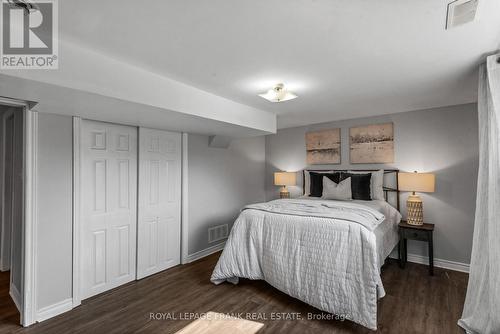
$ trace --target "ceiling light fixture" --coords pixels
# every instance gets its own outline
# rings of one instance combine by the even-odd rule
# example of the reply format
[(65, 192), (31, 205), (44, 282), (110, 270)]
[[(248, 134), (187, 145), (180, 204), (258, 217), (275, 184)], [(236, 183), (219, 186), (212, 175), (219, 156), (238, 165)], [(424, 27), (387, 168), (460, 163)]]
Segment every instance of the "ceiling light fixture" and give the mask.
[(271, 102), (282, 102), (290, 100), (297, 98), (297, 95), (285, 89), (284, 84), (282, 83), (277, 83), (273, 88), (262, 94), (259, 94), (259, 96)]

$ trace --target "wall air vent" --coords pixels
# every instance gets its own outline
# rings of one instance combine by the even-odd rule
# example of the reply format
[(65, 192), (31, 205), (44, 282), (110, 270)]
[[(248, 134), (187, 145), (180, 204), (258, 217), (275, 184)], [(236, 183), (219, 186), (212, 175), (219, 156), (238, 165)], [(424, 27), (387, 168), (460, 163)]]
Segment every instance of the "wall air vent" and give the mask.
[(228, 224), (222, 224), (224, 225), (213, 226), (215, 227), (210, 227), (208, 230), (208, 242), (211, 243), (225, 239), (228, 237)]
[(447, 19), (446, 29), (450, 29), (454, 27), (459, 26), (474, 20), (479, 0), (458, 0), (448, 4)]

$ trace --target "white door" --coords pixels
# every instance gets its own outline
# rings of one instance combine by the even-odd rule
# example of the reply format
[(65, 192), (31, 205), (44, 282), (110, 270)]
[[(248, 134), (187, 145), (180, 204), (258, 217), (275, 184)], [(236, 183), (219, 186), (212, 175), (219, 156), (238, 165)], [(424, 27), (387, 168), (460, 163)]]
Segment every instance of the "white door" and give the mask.
[(181, 134), (164, 131), (140, 128), (139, 133), (139, 180), (138, 245), (137, 278), (139, 279), (174, 266), (180, 263), (180, 243), (181, 205)]
[(137, 128), (93, 121), (84, 120), (82, 124), (81, 152), (82, 156), (82, 192), (81, 196), (82, 242), (81, 250), (82, 258), (82, 300), (136, 279), (136, 273), (137, 183)]

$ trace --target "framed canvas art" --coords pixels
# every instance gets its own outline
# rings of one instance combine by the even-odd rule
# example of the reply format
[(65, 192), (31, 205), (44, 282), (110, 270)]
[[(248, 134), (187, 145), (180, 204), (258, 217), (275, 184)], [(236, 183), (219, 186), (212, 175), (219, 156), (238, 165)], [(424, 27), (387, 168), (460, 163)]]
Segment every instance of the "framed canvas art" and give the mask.
[(386, 123), (384, 124), (379, 124), (364, 126), (350, 128), (349, 137), (350, 135), (350, 163), (354, 164), (387, 163), (394, 163), (394, 128), (393, 123)]
[(308, 165), (326, 164), (339, 164), (341, 161), (341, 154), (340, 150), (341, 148), (340, 128), (332, 129), (306, 133), (306, 140), (307, 162)]

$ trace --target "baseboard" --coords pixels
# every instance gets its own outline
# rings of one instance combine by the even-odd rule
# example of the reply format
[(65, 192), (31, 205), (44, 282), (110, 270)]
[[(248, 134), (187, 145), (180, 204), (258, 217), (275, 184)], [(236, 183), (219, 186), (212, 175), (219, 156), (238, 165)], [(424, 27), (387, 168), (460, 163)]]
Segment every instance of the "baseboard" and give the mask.
[(197, 260), (210, 255), (223, 249), (225, 245), (226, 241), (223, 242), (215, 245), (200, 251), (196, 252), (192, 254), (188, 255), (184, 262), (185, 263), (189, 263)]
[(64, 300), (55, 304), (45, 307), (41, 309), (37, 312), (36, 321), (40, 322), (56, 316), (71, 310), (72, 308), (73, 310), (73, 302), (72, 297), (68, 299)]
[(4, 262), (0, 257), (0, 271), (3, 272), (10, 271), (10, 263), (5, 264), (5, 260)]
[(20, 293), (15, 286), (11, 283), (10, 285), (9, 294), (17, 308), (19, 312), (21, 312), (22, 306), (21, 300), (22, 301)]
[[(465, 263), (458, 262), (447, 260), (434, 258), (434, 266), (437, 267), (457, 271), (466, 273), (470, 273), (469, 272), (470, 265)], [(189, 255), (188, 256), (183, 263), (189, 263), (195, 261), (219, 251), (223, 249), (226, 242), (223, 242), (215, 245), (205, 249)], [(415, 254), (408, 254), (407, 258), (409, 262), (420, 264), (428, 265), (428, 258), (429, 257)], [(397, 259), (397, 256), (390, 255), (391, 258)]]
[[(469, 273), (470, 265), (465, 263), (458, 262), (434, 258), (434, 266), (437, 267), (457, 271), (467, 273)], [(409, 262), (420, 264), (428, 265), (429, 261), (427, 256), (418, 255), (414, 254), (408, 254), (407, 258)], [(391, 258), (396, 258), (398, 257), (391, 256)]]

